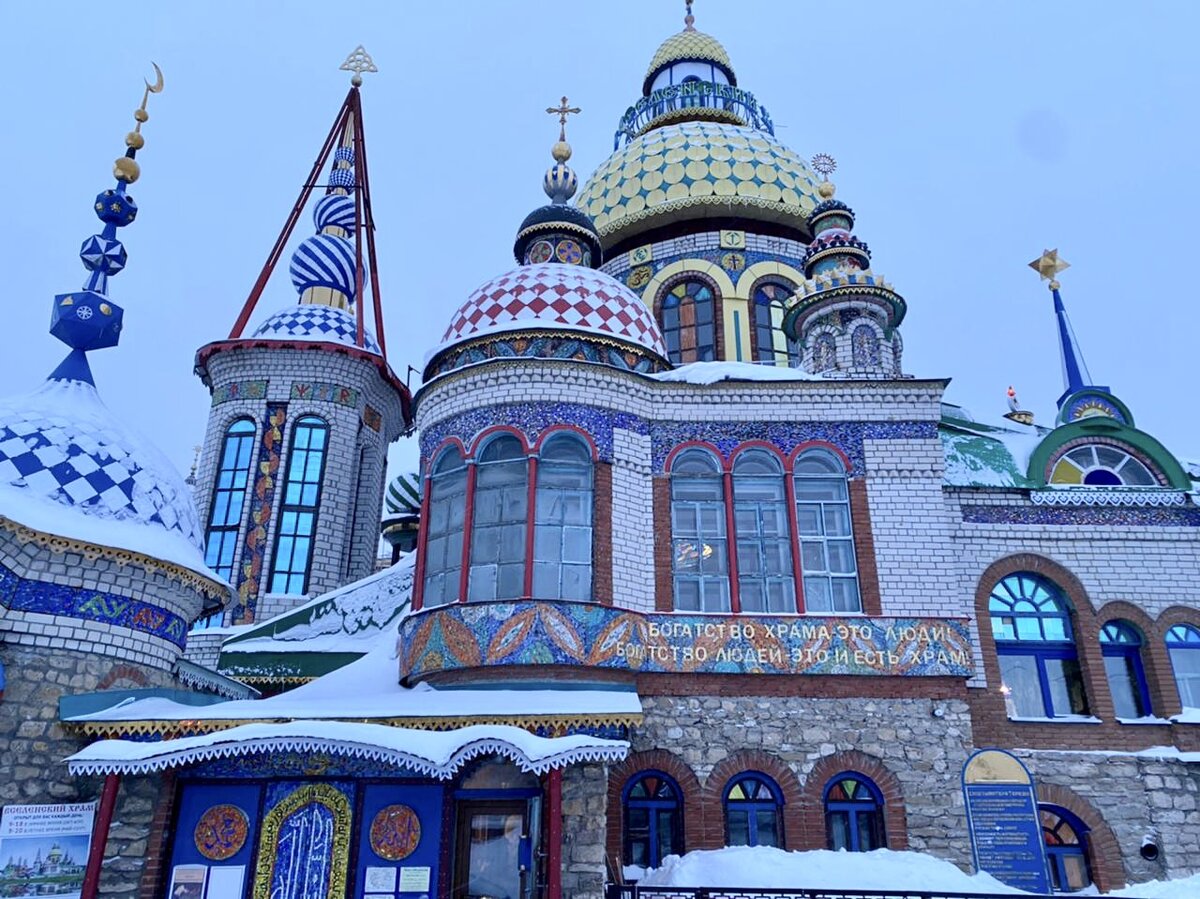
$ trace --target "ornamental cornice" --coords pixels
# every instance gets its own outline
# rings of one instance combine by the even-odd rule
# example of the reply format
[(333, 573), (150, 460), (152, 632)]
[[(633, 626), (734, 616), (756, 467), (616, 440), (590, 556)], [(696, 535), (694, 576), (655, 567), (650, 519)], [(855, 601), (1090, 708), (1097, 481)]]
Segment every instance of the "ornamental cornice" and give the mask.
[(1034, 505), (1055, 506), (1184, 506), (1186, 501), (1186, 493), (1178, 490), (1128, 490), (1085, 487), (1081, 488), (1034, 490), (1030, 492), (1030, 500)]

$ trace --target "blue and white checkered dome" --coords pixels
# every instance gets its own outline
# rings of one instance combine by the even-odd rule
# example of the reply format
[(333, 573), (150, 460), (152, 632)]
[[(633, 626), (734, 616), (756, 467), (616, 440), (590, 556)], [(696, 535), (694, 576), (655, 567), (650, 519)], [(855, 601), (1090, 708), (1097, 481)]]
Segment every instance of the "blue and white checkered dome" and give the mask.
[(293, 285), (300, 294), (313, 287), (327, 287), (338, 291), (353, 299), (355, 294), (356, 274), (355, 250), (353, 244), (348, 240), (328, 234), (318, 234), (303, 241), (292, 256), (289, 272)]
[(313, 219), (317, 231), (323, 231), (326, 227), (334, 226), (339, 227), (347, 231), (353, 231), (355, 224), (355, 202), (352, 196), (340, 194), (327, 194), (314, 206)]
[[(353, 313), (334, 307), (311, 304), (295, 304), (287, 307), (273, 314), (256, 329), (252, 336), (271, 339), (325, 342), (356, 346), (356, 320)], [(364, 349), (378, 355), (381, 351), (370, 329), (364, 328)]]
[(92, 385), (81, 381), (50, 379), (32, 394), (0, 400), (0, 515), (32, 529), (70, 539), (130, 551), (176, 564), (217, 579), (203, 562), (203, 532), (190, 488), (165, 456), (145, 438), (116, 421)]

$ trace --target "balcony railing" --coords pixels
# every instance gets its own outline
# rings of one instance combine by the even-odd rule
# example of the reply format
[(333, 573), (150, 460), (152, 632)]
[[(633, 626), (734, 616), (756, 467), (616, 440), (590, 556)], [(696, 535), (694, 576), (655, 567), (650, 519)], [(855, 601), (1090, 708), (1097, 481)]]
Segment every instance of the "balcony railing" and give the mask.
[(730, 85), (701, 81), (691, 81), (662, 88), (641, 99), (623, 115), (614, 138), (614, 151), (638, 137), (650, 123), (660, 118), (692, 109), (704, 109), (715, 110), (742, 124), (773, 135), (773, 123), (769, 114), (752, 93)]

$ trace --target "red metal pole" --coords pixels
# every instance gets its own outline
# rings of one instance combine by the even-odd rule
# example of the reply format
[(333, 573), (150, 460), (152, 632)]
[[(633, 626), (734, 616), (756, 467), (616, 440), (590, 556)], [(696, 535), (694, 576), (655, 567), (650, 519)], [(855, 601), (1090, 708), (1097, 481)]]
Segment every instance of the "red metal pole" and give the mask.
[(375, 242), (375, 226), (371, 201), (365, 142), (365, 128), (363, 123), (360, 98), (357, 106), (356, 127), (356, 138), (360, 180), (362, 188), (368, 264), (370, 277), (376, 338), (385, 362), (387, 358)]
[(547, 899), (562, 899), (562, 769), (551, 769), (548, 774), (548, 802)]
[(120, 780), (119, 774), (109, 774), (105, 778), (92, 836), (91, 843), (81, 895), (81, 899), (97, 899), (100, 876), (108, 835), (114, 812)]
[[(236, 339), (240, 337), (290, 237), (320, 174), (321, 170), (342, 128), (349, 109), (350, 95), (348, 95), (322, 147), (311, 172), (305, 182), (298, 199), (292, 209), (256, 281), (230, 334), (228, 339)], [(351, 87), (351, 94), (356, 90)]]
[(355, 298), (356, 346), (362, 349), (365, 345), (364, 334), (364, 312), (365, 298), (363, 294), (364, 279), (363, 274), (363, 199), (364, 191), (361, 170), (357, 168), (361, 151), (360, 132), (360, 115), (361, 107), (359, 89), (355, 86), (350, 93), (353, 118), (353, 128), (352, 143), (356, 151), (355, 218)]
[(459, 602), (466, 602), (469, 586), (469, 569), (471, 545), (473, 535), (474, 494), (476, 489), (477, 473), (477, 465), (471, 461), (468, 465), (467, 479), (467, 490), (465, 500), (462, 558), (460, 574), (459, 594)]
[[(532, 598), (533, 584), (533, 567), (536, 514), (536, 492), (538, 460), (537, 456), (532, 456), (528, 459), (527, 468), (527, 501), (525, 547), (523, 592), (524, 598)], [(558, 596), (548, 596), (541, 599), (554, 599)]]

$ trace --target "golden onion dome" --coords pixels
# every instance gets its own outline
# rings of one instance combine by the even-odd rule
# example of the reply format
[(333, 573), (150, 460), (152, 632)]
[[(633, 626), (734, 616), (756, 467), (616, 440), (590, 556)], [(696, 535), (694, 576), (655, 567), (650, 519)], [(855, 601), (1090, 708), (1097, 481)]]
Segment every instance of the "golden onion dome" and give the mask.
[(736, 80), (728, 53), (719, 41), (713, 36), (689, 28), (668, 37), (659, 47), (651, 61), (645, 77), (645, 87), (648, 92), (650, 81), (663, 68), (673, 63), (683, 61), (704, 61), (716, 63), (726, 70), (730, 77), (731, 83), (736, 84)]
[(748, 127), (709, 122), (684, 122), (657, 128), (639, 136), (613, 153), (590, 177), (575, 200), (578, 207), (592, 217), (607, 249), (631, 232), (687, 219), (736, 216), (754, 220), (788, 224), (806, 230), (806, 219), (821, 199), (818, 194), (820, 179), (797, 154), (768, 133)]

